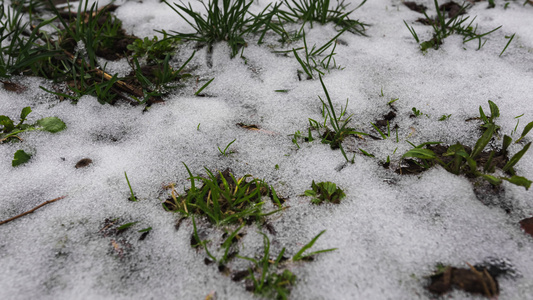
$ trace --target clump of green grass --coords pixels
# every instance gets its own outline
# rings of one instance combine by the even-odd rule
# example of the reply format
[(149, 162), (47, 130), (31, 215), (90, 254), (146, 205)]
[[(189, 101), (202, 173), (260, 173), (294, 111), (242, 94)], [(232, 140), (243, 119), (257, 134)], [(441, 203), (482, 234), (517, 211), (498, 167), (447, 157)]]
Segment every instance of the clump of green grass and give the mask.
[[(150, 59), (156, 59), (158, 66), (151, 75), (142, 77), (140, 72), (133, 72), (136, 79), (133, 85), (124, 81), (116, 75), (106, 74), (105, 67), (98, 64), (97, 57), (113, 60), (132, 54), (127, 46), (135, 41), (135, 37), (127, 35), (123, 29), (121, 21), (111, 14), (112, 6), (106, 6), (99, 9), (96, 3), (89, 6), (89, 0), (81, 1), (76, 13), (58, 11), (54, 4), (49, 0), (48, 8), (55, 17), (42, 21), (40, 16), (34, 16), (36, 5), (25, 6), (26, 1), (17, 1), (8, 10), (5, 5), (0, 5), (0, 43), (2, 41), (0, 61), (0, 77), (7, 77), (20, 74), (34, 76), (41, 76), (58, 82), (62, 81), (67, 83), (67, 89), (54, 90), (42, 89), (60, 97), (78, 101), (83, 95), (91, 95), (97, 97), (99, 102), (113, 104), (119, 99), (125, 100), (134, 104), (138, 102), (144, 103), (165, 93), (172, 86), (167, 83), (177, 81), (187, 76), (180, 73), (189, 60), (176, 72), (168, 65), (170, 46), (176, 40), (170, 38), (159, 43), (142, 44), (135, 48)], [(29, 22), (23, 23), (23, 16), (27, 12), (32, 23), (39, 22), (35, 26)], [(56, 31), (50, 32), (42, 29), (47, 25)]]
[[(209, 0), (208, 4), (202, 3), (207, 13), (206, 15), (200, 12), (194, 11), (191, 5), (187, 5), (174, 3), (174, 6), (170, 5), (167, 1), (163, 1), (170, 7), (194, 29), (195, 33), (190, 34), (173, 31), (175, 37), (185, 40), (196, 41), (207, 45), (210, 50), (214, 43), (223, 41), (228, 43), (231, 50), (231, 58), (235, 57), (244, 46), (248, 45), (244, 37), (248, 34), (259, 34), (261, 31), (263, 36), (268, 29), (270, 21), (276, 10), (276, 8), (268, 12), (270, 5), (257, 15), (250, 13), (249, 9), (254, 1), (238, 0)], [(262, 37), (261, 37), (258, 42), (261, 43)]]
[(134, 58), (145, 58), (148, 64), (156, 64), (164, 62), (167, 55), (172, 55), (181, 41), (179, 38), (169, 38), (165, 35), (161, 41), (159, 41), (157, 36), (152, 37), (151, 39), (147, 37), (143, 39), (138, 39), (134, 40), (132, 44), (128, 45), (127, 49), (131, 50)]
[[(313, 119), (309, 119), (310, 127), (308, 130), (308, 135), (304, 140), (310, 142), (315, 139), (312, 135), (312, 129), (317, 131), (320, 135), (320, 138), (323, 143), (329, 144), (332, 149), (340, 149), (343, 156), (347, 162), (353, 163), (355, 155), (350, 160), (348, 157), (342, 145), (343, 140), (347, 137), (354, 134), (369, 135), (365, 133), (354, 131), (354, 128), (348, 127), (348, 123), (350, 122), (352, 115), (348, 116), (345, 120), (342, 119), (346, 112), (348, 100), (344, 109), (341, 108), (340, 116), (338, 118), (328, 92), (320, 74), (319, 73), (319, 78), (326, 96), (327, 103), (319, 96), (323, 106), (323, 116), (326, 118), (322, 124)], [(299, 148), (298, 139), (302, 137), (301, 132), (297, 131), (293, 136), (292, 140)], [(326, 124), (327, 124), (328, 118), (330, 124), (333, 129), (329, 129)]]
[(331, 0), (285, 0), (284, 3), (287, 10), (280, 10), (280, 13), (286, 22), (294, 22), (303, 21), (302, 30), (304, 25), (308, 23), (312, 26), (315, 22), (323, 25), (329, 23), (335, 24), (339, 31), (343, 31), (347, 30), (355, 34), (365, 35), (365, 28), (368, 24), (363, 23), (358, 20), (349, 19), (349, 15), (351, 14), (365, 3), (367, 0), (363, 0), (357, 7), (352, 10), (347, 11), (347, 7), (351, 4), (345, 4), (345, 0), (337, 1), (336, 5), (331, 5)]
[[(252, 282), (251, 290), (254, 294), (271, 299), (288, 299), (292, 288), (295, 284), (297, 279), (296, 275), (282, 265), (288, 261), (284, 256), (286, 249), (283, 248), (273, 261), (270, 256), (270, 239), (263, 233), (259, 232), (263, 237), (263, 243), (264, 247), (263, 256), (258, 259), (250, 257), (238, 256), (238, 257), (252, 262), (252, 267), (248, 269), (249, 273), (248, 277)], [(317, 240), (325, 231), (325, 230), (314, 237), (310, 242), (305, 245), (292, 257), (292, 261), (309, 260), (315, 255), (321, 253), (328, 252), (336, 250), (336, 248), (326, 249), (304, 254), (304, 252), (311, 248)]]
[(55, 17), (41, 22), (31, 30), (30, 22), (23, 23), (23, 11), (25, 8), (23, 3), (13, 3), (11, 7), (6, 7), (3, 2), (0, 6), (0, 54), (0, 77), (8, 77), (21, 74), (40, 75), (44, 73), (42, 64), (58, 53), (51, 48), (49, 44), (42, 45), (38, 43), (40, 36), (40, 29), (54, 21)]
[[(249, 174), (237, 179), (228, 169), (215, 175), (209, 169), (205, 168), (209, 177), (193, 176), (186, 164), (185, 166), (190, 176), (191, 186), (183, 195), (176, 194), (173, 189), (170, 198), (163, 203), (165, 209), (171, 211), (178, 212), (186, 216), (193, 214), (203, 215), (212, 223), (218, 226), (258, 220), (265, 216), (275, 213), (283, 209), (279, 200), (274, 193), (270, 193), (269, 187), (264, 181), (252, 178)], [(272, 200), (280, 208), (263, 214), (262, 207), (264, 203), (263, 197), (272, 194)], [(197, 182), (203, 182), (202, 186), (197, 187)]]
[(341, 200), (346, 196), (343, 190), (337, 187), (335, 183), (329, 182), (322, 182), (316, 183), (313, 179), (311, 187), (311, 190), (307, 190), (303, 193), (306, 196), (314, 197), (311, 199), (311, 203), (319, 205), (325, 202), (339, 204)]
[[(450, 172), (457, 175), (462, 174), (472, 177), (480, 177), (494, 185), (499, 185), (504, 180), (508, 181), (513, 184), (529, 189), (531, 181), (523, 177), (517, 175), (513, 168), (528, 150), (531, 144), (527, 143), (524, 147), (509, 159), (506, 159), (507, 155), (507, 151), (512, 142), (512, 138), (508, 135), (504, 135), (501, 149), (497, 151), (491, 149), (489, 153), (485, 149), (500, 127), (495, 124), (495, 119), (500, 116), (499, 109), (495, 103), (489, 100), (490, 116), (486, 115), (480, 105), (479, 109), (480, 115), (479, 119), (483, 122), (481, 129), (484, 131), (471, 150), (467, 147), (459, 143), (443, 148), (438, 149), (430, 146), (441, 142), (430, 142), (421, 144), (410, 150), (402, 156), (402, 159), (409, 158), (416, 158), (420, 162), (416, 163), (422, 168), (427, 169), (438, 164)], [(520, 142), (529, 132), (533, 127), (533, 122), (530, 122), (524, 129), (520, 137), (514, 143)], [(511, 176), (497, 176), (490, 174), (495, 172), (497, 166), (503, 172)]]
[(473, 40), (478, 40), (478, 50), (485, 44), (486, 40), (483, 43), (481, 39), (502, 27), (501, 26), (484, 33), (477, 33), (477, 25), (473, 26), (475, 18), (474, 16), (468, 24), (467, 22), (471, 17), (461, 17), (460, 14), (466, 10), (468, 6), (464, 3), (460, 10), (460, 11), (447, 21), (446, 20), (445, 11), (440, 8), (437, 0), (434, 0), (437, 15), (435, 19), (431, 18), (424, 12), (427, 21), (432, 27), (434, 32), (432, 38), (427, 41), (421, 42), (416, 32), (412, 26), (409, 26), (404, 20), (404, 23), (416, 41), (420, 46), (421, 50), (424, 52), (431, 48), (437, 50), (443, 42), (445, 38), (453, 34), (458, 34), (463, 36), (463, 44)]
[[(337, 44), (337, 38), (346, 30), (343, 30), (322, 46), (316, 50), (316, 45), (313, 45), (313, 47), (309, 48), (306, 41), (305, 32), (303, 32), (304, 51), (303, 56), (303, 60), (300, 56), (297, 51), (303, 48), (294, 49), (293, 47), (292, 51), (295, 57), (301, 66), (303, 70), (308, 77), (308, 79), (316, 78), (315, 72), (321, 75), (325, 75), (325, 71), (329, 71), (332, 69), (340, 69), (341, 67), (337, 65), (334, 57)], [(333, 46), (330, 53), (323, 58), (319, 58), (324, 52), (330, 48)]]

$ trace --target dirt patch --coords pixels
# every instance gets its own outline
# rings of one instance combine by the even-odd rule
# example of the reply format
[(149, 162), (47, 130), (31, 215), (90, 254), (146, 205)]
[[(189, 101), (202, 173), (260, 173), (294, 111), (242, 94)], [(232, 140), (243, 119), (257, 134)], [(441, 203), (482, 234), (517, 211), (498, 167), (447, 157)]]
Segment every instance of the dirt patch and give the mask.
[(532, 217), (521, 220), (520, 223), (519, 221), (520, 226), (525, 232), (533, 237), (533, 217)]
[(424, 13), (427, 9), (428, 8), (424, 5), (415, 3), (416, 2), (403, 2), (403, 4), (411, 10), (414, 11), (421, 13)]

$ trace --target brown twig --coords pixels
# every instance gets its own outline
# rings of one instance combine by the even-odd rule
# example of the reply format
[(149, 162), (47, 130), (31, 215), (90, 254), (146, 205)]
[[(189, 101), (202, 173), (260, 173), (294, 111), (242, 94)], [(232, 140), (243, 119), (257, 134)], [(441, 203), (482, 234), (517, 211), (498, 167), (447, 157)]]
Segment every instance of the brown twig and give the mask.
[[(115, 86), (119, 89), (125, 92), (135, 96), (139, 98), (143, 98), (144, 94), (142, 90), (136, 87), (130, 85), (120, 80), (115, 81)], [(101, 78), (102, 78), (107, 81), (111, 80), (113, 76), (99, 69), (94, 69), (93, 72), (97, 74), (95, 75)], [(65, 50), (64, 49), (64, 53), (71, 59), (80, 65), (84, 63), (85, 67), (90, 68), (89, 64), (85, 63), (80, 59), (76, 59), (74, 55), (69, 52)]]
[[(466, 263), (470, 268), (473, 273), (478, 277), (483, 287), (485, 294), (488, 298), (492, 297), (494, 295), (495, 291), (491, 292), (491, 291), (487, 285), (484, 278), (484, 273), (479, 271), (473, 266), (467, 262)], [(489, 275), (491, 274), (486, 273), (487, 276), (488, 274), (488, 280), (490, 280), (493, 278)]]
[(19, 218), (25, 215), (32, 213), (36, 210), (40, 208), (45, 205), (49, 204), (61, 199), (65, 198), (67, 196), (62, 196), (48, 201), (46, 201), (34, 208), (30, 210), (11, 218), (3, 221), (0, 221), (0, 225), (2, 225), (9, 222)]

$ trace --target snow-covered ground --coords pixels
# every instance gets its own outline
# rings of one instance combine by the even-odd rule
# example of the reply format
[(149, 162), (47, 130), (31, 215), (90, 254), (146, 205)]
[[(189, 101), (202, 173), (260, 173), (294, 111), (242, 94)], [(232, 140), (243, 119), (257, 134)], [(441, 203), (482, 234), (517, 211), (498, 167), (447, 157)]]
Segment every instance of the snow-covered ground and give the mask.
[[(516, 275), (499, 278), (500, 299), (533, 299), (533, 238), (522, 231), (518, 222), (533, 215), (532, 192), (504, 181), (500, 201), (512, 208), (508, 214), (500, 205), (485, 205), (476, 198), (471, 182), (437, 167), (419, 175), (403, 176), (381, 166), (389, 155), (394, 169), (411, 145), (431, 141), (473, 146), (479, 135), (479, 121), (464, 122), (479, 115), (479, 105), (488, 113), (488, 100), (494, 101), (500, 108), (498, 145), (504, 133), (518, 138), (524, 125), (533, 120), (533, 6), (512, 0), (506, 10), (503, 1), (496, 1), (496, 8), (487, 9), (487, 2), (477, 2), (468, 12), (481, 33), (502, 25), (479, 51), (476, 40), (463, 45), (461, 36), (451, 35), (438, 50), (429, 49), (424, 55), (403, 22), (413, 26), (422, 41), (431, 38), (431, 27), (414, 22), (423, 15), (408, 9), (398, 0), (370, 0), (350, 16), (368, 24), (367, 37), (344, 32), (336, 49), (336, 64), (343, 66), (322, 77), (338, 112), (349, 98), (347, 115), (353, 114), (352, 128), (377, 135), (370, 125), (391, 110), (388, 102), (395, 98), (399, 141), (348, 138), (343, 144), (350, 157), (356, 152), (354, 164), (345, 163), (342, 153), (317, 140), (307, 143), (300, 139), (299, 148), (290, 140), (297, 130), (306, 134), (310, 119), (324, 120), (321, 113), (324, 92), (319, 80), (298, 80), (297, 70), (302, 69), (293, 55), (282, 56), (271, 51), (302, 46), (302, 40), (283, 49), (272, 35), (260, 46), (252, 36), (242, 58), (230, 59), (230, 49), (223, 43), (214, 45), (211, 69), (206, 64), (206, 47), (198, 50), (191, 64), (197, 68), (190, 72), (204, 81), (196, 82), (194, 78), (143, 114), (143, 107), (100, 105), (94, 97), (83, 97), (76, 106), (44, 92), (39, 86), (51, 87), (52, 83), (40, 78), (14, 78), (28, 89), (20, 95), (0, 88), (0, 114), (17, 119), (22, 108), (31, 106), (28, 124), (47, 116), (59, 116), (68, 126), (60, 133), (30, 132), (21, 136), (24, 142), (0, 144), (0, 220), (5, 220), (61, 195), (67, 197), (0, 227), (0, 299), (203, 299), (213, 291), (218, 299), (249, 299), (254, 297), (244, 286), (219, 272), (216, 266), (204, 264), (205, 251), (192, 249), (189, 241), (193, 228), (190, 218), (175, 228), (179, 215), (164, 211), (161, 204), (169, 193), (162, 187), (173, 182), (179, 192), (190, 187), (184, 162), (194, 174), (205, 175), (204, 166), (211, 170), (231, 169), (238, 176), (250, 174), (272, 185), (290, 208), (267, 218), (276, 231), (275, 235), (254, 225), (246, 227), (239, 254), (249, 256), (262, 253), (263, 241), (259, 229), (270, 237), (274, 257), (284, 246), (291, 256), (322, 230), (326, 230), (311, 250), (335, 248), (339, 250), (318, 255), (313, 262), (293, 263), (289, 268), (298, 278), (291, 299), (429, 299), (435, 297), (424, 288), (437, 263), (464, 268), (494, 258), (508, 261)], [(153, 30), (190, 31), (188, 24), (160, 0), (122, 1), (116, 12), (127, 31), (140, 37), (160, 35)], [(314, 181), (333, 181), (347, 193), (339, 205), (312, 205), (303, 194)], [(337, 34), (333, 25), (306, 27), (307, 43), (321, 45)], [(139, 222), (118, 237), (104, 235), (105, 219), (119, 218), (120, 224)], [(527, 153), (515, 168), (518, 174), (533, 180), (533, 151)], [(19, 148), (34, 155), (28, 164), (12, 168), (13, 155)], [(193, 45), (182, 45), (172, 64), (178, 66), (194, 52)], [(216, 254), (222, 230), (206, 228), (210, 247)], [(194, 97), (194, 92), (211, 77), (215, 80), (204, 91), (206, 97)], [(125, 170), (139, 202), (127, 201), (130, 194), (124, 174)], [(479, 298), (457, 290), (450, 294), (452, 299)], [(94, 162), (88, 168), (75, 168), (77, 161), (88, 157)], [(126, 60), (107, 66), (126, 74)], [(217, 147), (223, 148), (234, 139), (229, 156), (221, 156)], [(260, 131), (243, 130), (237, 123), (256, 124)], [(428, 15), (435, 15), (433, 1), (415, 1), (429, 7)], [(269, 3), (259, 0), (251, 6), (257, 13)], [(499, 55), (514, 32), (516, 36), (503, 55)], [(143, 241), (138, 230), (153, 227)], [(413, 106), (426, 115), (411, 118)], [(513, 143), (510, 151), (515, 154), (522, 146)], [(245, 268), (249, 263), (239, 259), (234, 264)], [(375, 158), (364, 156), (359, 148), (373, 154)], [(437, 121), (443, 115), (452, 114), (446, 121)]]

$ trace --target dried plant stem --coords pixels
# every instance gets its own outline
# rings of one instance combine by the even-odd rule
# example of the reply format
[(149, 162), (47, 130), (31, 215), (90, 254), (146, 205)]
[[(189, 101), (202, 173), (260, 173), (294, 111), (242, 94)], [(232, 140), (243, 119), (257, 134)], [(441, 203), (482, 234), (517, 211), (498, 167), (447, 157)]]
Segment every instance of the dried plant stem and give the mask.
[(46, 201), (32, 209), (16, 216), (6, 220), (2, 221), (0, 221), (0, 225), (2, 225), (9, 222), (19, 218), (25, 215), (32, 213), (36, 210), (48, 204), (52, 203), (61, 199), (65, 198), (67, 196), (62, 196), (48, 201)]

